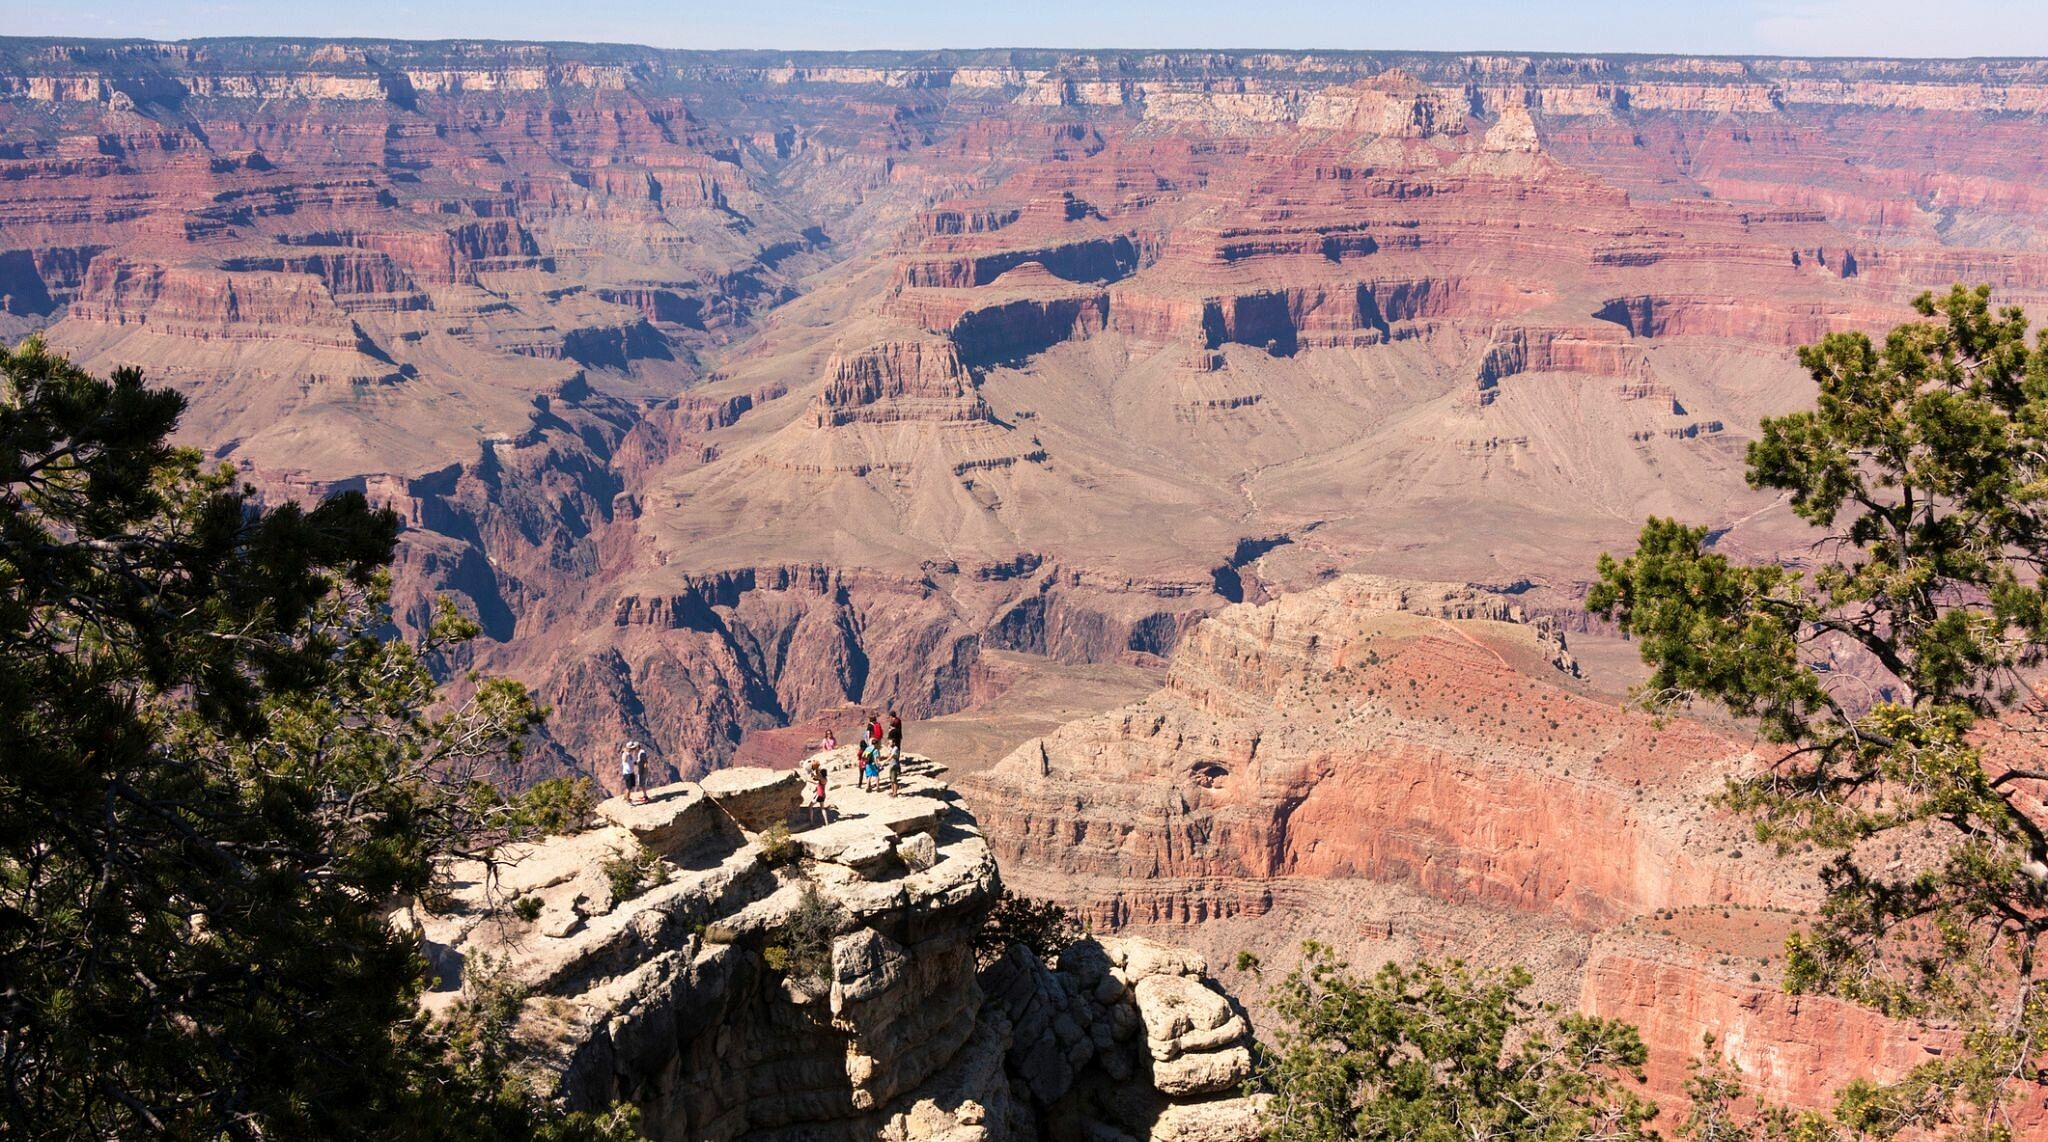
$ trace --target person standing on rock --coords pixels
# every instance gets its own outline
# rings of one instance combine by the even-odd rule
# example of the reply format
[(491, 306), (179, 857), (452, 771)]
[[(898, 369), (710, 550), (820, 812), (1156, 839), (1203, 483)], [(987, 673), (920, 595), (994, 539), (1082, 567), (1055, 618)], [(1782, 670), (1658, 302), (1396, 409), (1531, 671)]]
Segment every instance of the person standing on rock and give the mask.
[(813, 784), (812, 804), (821, 825), (830, 822), (830, 813), (827, 797), (827, 784), (828, 770), (821, 756), (814, 755), (805, 762), (806, 776)]
[(885, 749), (885, 770), (890, 789), (890, 794), (894, 796), (900, 792), (901, 761), (901, 749), (900, 744), (893, 742)]
[(900, 716), (893, 710), (888, 714), (887, 742), (898, 755), (900, 755), (903, 741), (903, 725)]
[(628, 740), (623, 747), (620, 757), (622, 784), (622, 794), (629, 804), (635, 802), (636, 793), (642, 790), (642, 776), (645, 755), (640, 743), (636, 740)]

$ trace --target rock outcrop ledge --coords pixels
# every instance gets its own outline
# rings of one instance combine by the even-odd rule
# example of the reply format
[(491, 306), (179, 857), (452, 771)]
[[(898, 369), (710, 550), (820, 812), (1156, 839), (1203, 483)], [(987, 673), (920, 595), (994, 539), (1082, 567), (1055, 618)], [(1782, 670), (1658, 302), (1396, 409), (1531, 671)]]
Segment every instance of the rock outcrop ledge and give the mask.
[(1001, 888), (995, 859), (974, 818), (927, 759), (909, 759), (901, 796), (854, 789), (851, 749), (831, 753), (833, 820), (819, 822), (794, 771), (738, 767), (656, 790), (650, 804), (601, 803), (595, 828), (501, 849), (492, 868), (476, 863), (453, 868), (453, 891), (421, 925), (422, 943), (443, 979), (426, 1004), (440, 1010), (490, 980), (523, 993), (513, 1033), (533, 1049), (568, 1106), (590, 1108), (623, 1099), (639, 1105), (650, 1137), (680, 1140), (1138, 1138), (1220, 1141), (1256, 1138), (1256, 1101), (1240, 1094), (1250, 1070), (1251, 1031), (1241, 1010), (1208, 979), (1200, 957), (1140, 940), (1081, 940), (1049, 964), (1021, 945), (978, 971), (974, 939)]

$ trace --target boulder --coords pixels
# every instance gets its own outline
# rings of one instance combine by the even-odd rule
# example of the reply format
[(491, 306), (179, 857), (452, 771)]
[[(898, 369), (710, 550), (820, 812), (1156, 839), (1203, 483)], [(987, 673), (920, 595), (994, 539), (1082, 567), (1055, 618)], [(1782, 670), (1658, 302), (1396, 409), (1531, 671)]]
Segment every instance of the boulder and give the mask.
[(1212, 1033), (1237, 1023), (1242, 1035), (1242, 1020), (1234, 1012), (1226, 998), (1197, 977), (1177, 975), (1150, 975), (1139, 980), (1131, 988), (1155, 1058), (1170, 1059), (1187, 1050), (1213, 1049)]
[(814, 860), (840, 864), (866, 874), (885, 872), (893, 863), (895, 835), (885, 827), (867, 819), (843, 819), (796, 835), (795, 842), (805, 855)]
[(1154, 1061), (1152, 1068), (1153, 1087), (1168, 1097), (1185, 1097), (1239, 1090), (1252, 1073), (1251, 1057), (1247, 1048), (1238, 1046), (1224, 1051), (1187, 1054), (1169, 1062)]
[(631, 803), (622, 797), (606, 800), (597, 806), (596, 813), (603, 820), (626, 829), (648, 850), (661, 855), (673, 855), (719, 832), (722, 819), (701, 787), (694, 782), (679, 782), (653, 791), (645, 804)]
[(537, 919), (537, 930), (543, 936), (555, 939), (567, 938), (582, 928), (586, 918), (577, 910), (587, 900), (582, 894), (577, 894), (573, 899), (554, 906), (547, 907)]
[(1204, 975), (1207, 971), (1206, 961), (1200, 954), (1187, 948), (1169, 947), (1139, 937), (1109, 943), (1110, 957), (1122, 967), (1125, 980), (1132, 983), (1153, 975)]
[(877, 1011), (875, 1005), (905, 982), (911, 958), (900, 945), (886, 936), (867, 928), (860, 928), (835, 940), (832, 955), (833, 979), (829, 1002), (834, 1016), (880, 1023), (884, 1013)]
[(751, 832), (758, 832), (774, 824), (784, 823), (800, 808), (802, 800), (802, 783), (796, 771), (744, 766), (713, 771), (698, 783), (708, 798), (743, 828)]
[(937, 847), (934, 838), (930, 834), (921, 833), (899, 838), (896, 842), (896, 852), (906, 866), (913, 870), (929, 869), (937, 860)]

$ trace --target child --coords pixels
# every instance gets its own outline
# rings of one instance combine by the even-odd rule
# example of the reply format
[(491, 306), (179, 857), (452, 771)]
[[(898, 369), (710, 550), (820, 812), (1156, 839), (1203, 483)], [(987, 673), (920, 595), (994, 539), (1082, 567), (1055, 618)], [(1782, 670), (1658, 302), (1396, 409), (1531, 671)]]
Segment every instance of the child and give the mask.
[(887, 747), (885, 755), (886, 761), (886, 773), (892, 797), (900, 792), (901, 760), (901, 747), (893, 744)]
[(827, 769), (821, 757), (813, 756), (808, 762), (809, 774), (814, 783), (813, 803), (818, 815), (820, 823), (830, 823), (830, 812), (827, 800)]

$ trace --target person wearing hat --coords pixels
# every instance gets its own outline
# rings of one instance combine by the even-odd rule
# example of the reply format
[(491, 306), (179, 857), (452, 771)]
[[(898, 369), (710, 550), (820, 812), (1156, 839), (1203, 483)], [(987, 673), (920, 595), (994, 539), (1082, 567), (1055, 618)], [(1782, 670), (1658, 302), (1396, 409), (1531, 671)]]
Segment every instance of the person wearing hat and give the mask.
[(644, 777), (646, 762), (646, 750), (638, 740), (628, 740), (622, 750), (620, 759), (623, 789), (623, 794), (629, 803), (645, 803), (647, 799), (644, 786)]

